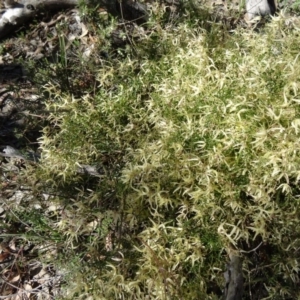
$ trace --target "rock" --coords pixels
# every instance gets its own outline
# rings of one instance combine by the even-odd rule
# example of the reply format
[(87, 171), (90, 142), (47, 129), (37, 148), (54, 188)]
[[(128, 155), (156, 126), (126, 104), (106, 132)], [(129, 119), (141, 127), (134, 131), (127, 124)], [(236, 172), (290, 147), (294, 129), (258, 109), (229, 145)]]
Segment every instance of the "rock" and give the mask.
[(254, 17), (259, 16), (273, 15), (274, 14), (276, 10), (276, 6), (274, 0), (246, 0), (246, 20), (249, 21), (253, 19)]

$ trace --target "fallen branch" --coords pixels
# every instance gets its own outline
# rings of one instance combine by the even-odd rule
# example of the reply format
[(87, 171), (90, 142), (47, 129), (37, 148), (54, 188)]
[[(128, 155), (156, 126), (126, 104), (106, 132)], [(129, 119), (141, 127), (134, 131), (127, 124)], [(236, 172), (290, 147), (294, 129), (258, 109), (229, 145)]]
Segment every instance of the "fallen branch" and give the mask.
[(34, 19), (38, 13), (45, 11), (74, 7), (78, 4), (78, 0), (65, 0), (61, 1), (55, 0), (21, 0), (18, 2), (16, 2), (9, 7), (11, 8), (7, 8), (0, 18), (0, 39), (8, 35), (16, 30), (29, 21)]
[(243, 290), (243, 282), (242, 265), (242, 261), (241, 257), (234, 251), (230, 250), (228, 252), (230, 260), (230, 261), (227, 265), (227, 269), (224, 274), (225, 280), (226, 281), (224, 295), (224, 300), (242, 300)]
[[(55, 11), (62, 9), (76, 7), (79, 3), (81, 1), (92, 4), (92, 1), (86, 0), (19, 0), (19, 2), (13, 2), (13, 4), (7, 5), (6, 9), (2, 11), (2, 15), (0, 18), (0, 39), (5, 37), (26, 23), (34, 19), (38, 15), (44, 12)], [(103, 0), (96, 3), (101, 7), (105, 8), (110, 14), (123, 16), (127, 20), (138, 20), (144, 22), (147, 20), (147, 11), (145, 5), (135, 1), (125, 0), (119, 2), (118, 0)], [(9, 2), (13, 1), (6, 1)]]
[[(94, 3), (107, 10), (111, 14), (116, 16), (117, 15), (127, 20), (134, 20), (140, 23), (146, 22), (148, 18), (148, 13), (145, 5), (137, 1), (131, 0), (99, 0), (97, 3), (92, 0), (20, 0), (17, 2), (10, 0), (5, 0), (6, 4), (6, 9), (2, 11), (2, 15), (0, 18), (0, 40), (15, 31), (26, 23), (34, 19), (39, 14), (46, 11), (46, 12), (68, 8), (74, 8), (81, 2), (92, 5)], [(246, 0), (246, 18), (250, 20), (259, 15), (271, 15), (275, 13), (276, 7), (274, 0)], [(168, 0), (164, 0), (167, 5), (170, 1)]]

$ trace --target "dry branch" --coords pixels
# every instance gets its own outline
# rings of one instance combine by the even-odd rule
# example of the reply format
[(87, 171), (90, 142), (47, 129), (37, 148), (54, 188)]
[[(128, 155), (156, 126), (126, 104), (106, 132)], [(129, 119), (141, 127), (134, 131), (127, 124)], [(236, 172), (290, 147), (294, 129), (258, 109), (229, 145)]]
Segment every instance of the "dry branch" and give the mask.
[[(0, 40), (19, 28), (25, 23), (35, 18), (40, 13), (47, 11), (49, 11), (75, 7), (81, 1), (94, 5), (92, 0), (20, 0), (13, 5), (13, 6), (2, 11), (2, 15), (0, 18)], [(118, 15), (127, 20), (134, 20), (144, 22), (147, 20), (147, 11), (145, 5), (135, 0), (99, 0), (96, 4), (106, 9), (110, 13), (114, 15)], [(246, 0), (247, 19), (250, 20), (258, 15), (263, 15), (274, 14), (276, 8), (274, 0)], [(167, 4), (169, 0), (165, 0)]]
[(226, 282), (224, 294), (224, 300), (242, 300), (243, 290), (243, 283), (242, 264), (242, 260), (240, 256), (234, 252), (233, 251), (229, 251), (229, 255), (230, 261), (227, 265), (227, 269), (224, 275)]
[(55, 0), (21, 0), (17, 2), (11, 7), (5, 10), (0, 19), (0, 39), (8, 35), (14, 31), (19, 28), (25, 23), (33, 19), (38, 13), (51, 10), (67, 8), (76, 6), (78, 4), (78, 0), (65, 0), (61, 1)]
[[(47, 12), (67, 8), (75, 7), (81, 1), (88, 3), (93, 1), (85, 0), (19, 0), (19, 2), (15, 2), (12, 7), (3, 10), (2, 15), (0, 18), (0, 40), (19, 28), (25, 23), (35, 18), (39, 14), (43, 12)], [(145, 21), (147, 13), (145, 6), (139, 2), (128, 0), (124, 0), (120, 2), (117, 0), (102, 0), (96, 3), (106, 9), (110, 13), (115, 15), (118, 14), (127, 19), (135, 19)]]

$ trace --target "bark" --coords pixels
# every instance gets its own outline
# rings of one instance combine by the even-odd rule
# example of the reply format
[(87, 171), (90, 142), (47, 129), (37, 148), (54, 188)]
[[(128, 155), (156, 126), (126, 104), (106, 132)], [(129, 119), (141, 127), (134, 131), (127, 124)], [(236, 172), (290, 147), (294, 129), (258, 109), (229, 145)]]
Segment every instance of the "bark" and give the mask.
[(224, 300), (242, 300), (243, 290), (243, 284), (242, 263), (242, 259), (235, 253), (230, 251), (229, 255), (230, 259), (230, 261), (227, 265), (227, 269), (224, 275), (226, 282), (224, 294)]

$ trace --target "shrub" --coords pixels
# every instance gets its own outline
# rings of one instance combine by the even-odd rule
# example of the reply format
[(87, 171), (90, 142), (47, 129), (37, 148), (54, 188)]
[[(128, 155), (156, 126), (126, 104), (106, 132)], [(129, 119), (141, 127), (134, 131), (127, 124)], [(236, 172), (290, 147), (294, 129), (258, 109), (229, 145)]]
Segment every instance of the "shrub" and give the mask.
[[(229, 33), (217, 24), (211, 26), (210, 30), (192, 29), (184, 24), (160, 30), (158, 39), (155, 33), (143, 38), (136, 49), (143, 55), (136, 61), (129, 56), (121, 61), (101, 68), (97, 74), (99, 85), (95, 94), (77, 99), (66, 93), (48, 102), (48, 109), (53, 112), (49, 118), (52, 124), (46, 128), (40, 141), (42, 152), (40, 176), (54, 187), (69, 192), (73, 200), (61, 200), (69, 211), (69, 217), (57, 224), (57, 229), (68, 235), (68, 242), (83, 255), (82, 268), (76, 271), (74, 284), (70, 283), (65, 290), (69, 298), (136, 299), (214, 299), (222, 294), (224, 282), (223, 275), (226, 259), (226, 249), (234, 248), (243, 253), (246, 289), (256, 299), (264, 297), (294, 299), (300, 296), (297, 288), (299, 268), (299, 187), (300, 170), (299, 149), (299, 83), (300, 69), (298, 49), (299, 43), (299, 28), (286, 23), (284, 17), (278, 16), (260, 32), (242, 29)], [(86, 178), (75, 171), (82, 164), (97, 165), (102, 175), (86, 188)], [(144, 50), (154, 41), (160, 55), (154, 58)], [(74, 230), (70, 233), (70, 220), (75, 217)], [(112, 247), (107, 247), (107, 236), (112, 237)]]

